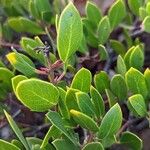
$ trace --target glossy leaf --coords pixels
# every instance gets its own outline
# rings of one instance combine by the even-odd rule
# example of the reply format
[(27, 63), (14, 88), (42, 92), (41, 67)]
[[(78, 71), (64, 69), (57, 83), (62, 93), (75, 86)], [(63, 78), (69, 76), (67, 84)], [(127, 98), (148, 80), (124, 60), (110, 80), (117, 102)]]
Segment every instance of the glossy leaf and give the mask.
[(97, 89), (92, 86), (91, 85), (90, 91), (91, 99), (93, 103), (95, 108), (95, 112), (97, 116), (97, 118), (102, 117), (103, 116), (105, 112), (105, 108), (104, 101), (102, 97), (98, 91)]
[(98, 24), (102, 17), (102, 12), (101, 14), (100, 8), (96, 7), (98, 6), (93, 3), (88, 1), (86, 5), (86, 14), (89, 21), (92, 22), (92, 23), (96, 28)]
[(117, 25), (123, 20), (126, 15), (126, 11), (124, 2), (122, 1), (124, 0), (117, 0), (110, 8), (108, 14), (108, 16), (110, 21), (111, 27), (112, 29), (116, 28)]
[(70, 2), (63, 11), (60, 17), (58, 27), (57, 45), (59, 55), (62, 61), (63, 60), (65, 63), (71, 55), (74, 54), (79, 47), (82, 39), (83, 33), (82, 24), (80, 16), (77, 10), (73, 4), (73, 3)]
[(87, 144), (81, 149), (84, 150), (104, 150), (103, 145), (99, 142), (92, 142)]
[(14, 68), (25, 75), (29, 77), (34, 76), (35, 76), (35, 67), (32, 61), (26, 56), (20, 53), (16, 52), (12, 52), (6, 55), (6, 56), (9, 61)]
[(147, 111), (145, 102), (143, 96), (141, 94), (138, 94), (134, 95), (130, 97), (129, 96), (128, 103), (128, 104), (130, 111), (137, 112), (135, 113), (139, 115), (137, 116), (144, 117), (147, 115)]
[(122, 121), (122, 114), (121, 109), (119, 105), (120, 104), (115, 104), (114, 106), (110, 108), (110, 109), (106, 114), (102, 120), (99, 130), (99, 137), (100, 139), (104, 139), (105, 137), (110, 136), (116, 134), (120, 127), (121, 127)]
[(37, 79), (29, 79), (27, 80), (21, 81), (18, 85), (16, 89), (17, 97), (25, 106), (29, 108), (33, 111), (36, 111), (41, 112), (46, 111), (57, 104), (59, 95), (59, 93), (57, 89), (53, 84)]
[(83, 92), (77, 92), (76, 94), (77, 102), (81, 112), (82, 112), (87, 115), (92, 117), (93, 116), (95, 115), (94, 106), (88, 94)]
[(125, 100), (125, 99), (127, 96), (127, 86), (125, 80), (122, 76), (118, 74), (119, 75), (114, 75), (112, 79), (111, 80), (110, 85), (111, 89), (115, 96), (116, 95), (119, 99), (120, 100)]
[(0, 149), (3, 150), (20, 150), (18, 147), (13, 144), (12, 144), (1, 139), (0, 140)]
[(109, 20), (108, 16), (106, 16), (102, 18), (99, 23), (97, 33), (98, 31), (98, 38), (99, 44), (103, 44), (106, 43), (106, 42), (108, 39), (111, 32), (111, 29)]
[(120, 140), (121, 144), (124, 144), (130, 148), (136, 150), (141, 150), (143, 146), (142, 141), (139, 137), (132, 133), (127, 131), (128, 132), (124, 132), (122, 135)]
[(51, 111), (46, 114), (47, 118), (51, 121), (51, 123), (63, 133), (73, 144), (78, 145), (77, 141), (75, 139), (67, 130), (64, 126), (63, 123), (61, 116), (56, 112), (52, 111)]
[(75, 121), (77, 123), (82, 127), (92, 131), (93, 132), (97, 132), (99, 129), (96, 123), (97, 122), (93, 122), (95, 121), (88, 116), (81, 112), (71, 109), (70, 112), (71, 115)]
[(96, 87), (96, 88), (100, 93), (104, 93), (105, 91), (105, 89), (109, 89), (110, 85), (110, 80), (106, 72), (102, 71), (100, 72), (94, 76), (94, 83)]
[(137, 70), (133, 68), (130, 68), (126, 74), (125, 77), (126, 82), (129, 89), (133, 94), (140, 94), (145, 98), (146, 98), (148, 93), (147, 88), (146, 82), (143, 74)]
[(84, 68), (81, 68), (75, 75), (71, 84), (71, 87), (75, 89), (81, 90), (83, 92), (89, 92), (90, 90), (91, 83), (92, 79), (92, 76), (90, 71)]
[(5, 115), (11, 127), (17, 136), (18, 138), (22, 143), (26, 149), (26, 150), (30, 150), (29, 147), (29, 146), (21, 131), (18, 127), (17, 125), (11, 116), (4, 110)]

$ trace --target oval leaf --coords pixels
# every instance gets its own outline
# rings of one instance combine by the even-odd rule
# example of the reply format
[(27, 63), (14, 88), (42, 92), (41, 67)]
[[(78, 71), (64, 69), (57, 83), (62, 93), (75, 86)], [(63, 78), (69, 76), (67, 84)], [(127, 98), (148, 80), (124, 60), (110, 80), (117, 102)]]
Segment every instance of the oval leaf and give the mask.
[(71, 84), (71, 87), (75, 89), (81, 90), (82, 92), (86, 92), (86, 93), (90, 91), (91, 82), (92, 80), (92, 76), (90, 71), (84, 68), (81, 68), (75, 75)]
[(145, 117), (147, 115), (147, 111), (145, 102), (143, 96), (141, 94), (138, 94), (134, 95), (128, 98), (128, 103), (129, 109), (132, 109), (129, 111), (133, 111), (133, 114), (135, 111), (137, 115), (138, 113), (138, 116), (143, 117)]
[(118, 74), (119, 75), (114, 75), (112, 79), (111, 80), (110, 85), (111, 89), (115, 96), (116, 95), (117, 96), (119, 100), (125, 100), (125, 99), (127, 96), (127, 86), (125, 80), (122, 76)]
[(113, 107), (112, 106), (108, 112), (107, 112), (102, 121), (99, 129), (99, 136), (102, 140), (103, 139), (108, 136), (110, 136), (116, 134), (120, 127), (121, 127), (122, 121), (122, 112), (120, 107), (119, 104), (115, 104)]
[(10, 143), (0, 139), (0, 149), (3, 150), (21, 150), (13, 144)]
[(18, 84), (18, 85), (16, 89), (16, 94), (18, 98), (22, 103), (33, 111), (36, 111), (41, 112), (46, 111), (52, 107), (57, 104), (59, 95), (59, 93), (57, 89), (53, 84), (37, 79), (30, 79), (22, 81)]
[(147, 88), (146, 82), (143, 74), (137, 70), (133, 68), (130, 68), (126, 74), (125, 77), (126, 82), (129, 89), (133, 94), (140, 94), (145, 98), (146, 98), (148, 93)]
[(62, 59), (65, 63), (71, 55), (76, 52), (76, 51), (79, 47), (82, 39), (83, 32), (81, 19), (79, 14), (77, 10), (73, 4), (73, 3), (70, 2), (63, 11), (60, 17), (58, 27), (58, 31), (57, 42), (58, 52), (61, 59), (61, 61)]

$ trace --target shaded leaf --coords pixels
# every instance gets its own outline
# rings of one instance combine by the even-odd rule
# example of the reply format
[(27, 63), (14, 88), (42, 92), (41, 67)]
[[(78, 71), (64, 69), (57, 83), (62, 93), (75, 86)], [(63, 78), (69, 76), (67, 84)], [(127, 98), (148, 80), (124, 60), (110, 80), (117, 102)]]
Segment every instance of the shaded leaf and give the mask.
[(130, 148), (136, 150), (141, 150), (143, 146), (142, 141), (139, 137), (132, 133), (127, 131), (128, 132), (124, 132), (122, 135), (120, 140), (121, 144), (125, 144), (126, 145)]
[(104, 150), (103, 145), (99, 142), (92, 142), (87, 144), (81, 149), (84, 150)]

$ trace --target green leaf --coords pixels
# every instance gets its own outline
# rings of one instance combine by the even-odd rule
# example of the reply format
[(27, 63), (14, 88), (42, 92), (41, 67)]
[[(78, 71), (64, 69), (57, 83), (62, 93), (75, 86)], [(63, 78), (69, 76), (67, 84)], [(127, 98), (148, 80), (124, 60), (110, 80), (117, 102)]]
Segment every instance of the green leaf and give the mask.
[(102, 18), (99, 23), (97, 32), (98, 34), (98, 38), (99, 44), (103, 44), (107, 42), (108, 39), (111, 32), (111, 28), (108, 16), (106, 16)]
[(28, 80), (24, 80), (19, 83), (16, 89), (17, 97), (25, 106), (29, 108), (33, 111), (41, 112), (46, 111), (57, 104), (59, 96), (59, 93), (57, 89), (53, 84), (37, 79), (26, 79)]
[(95, 112), (97, 116), (97, 118), (99, 118), (103, 116), (105, 112), (105, 108), (104, 101), (102, 97), (98, 91), (99, 90), (95, 89), (92, 85), (90, 89), (90, 94), (92, 99), (91, 99), (93, 103), (95, 108)]
[(92, 131), (93, 132), (97, 132), (99, 129), (95, 121), (88, 116), (81, 112), (71, 109), (70, 112), (71, 115), (75, 121), (77, 123), (82, 127)]
[(17, 17), (19, 18), (10, 18), (8, 21), (9, 26), (17, 32), (27, 32), (33, 34), (43, 34), (44, 32), (39, 25), (32, 21), (26, 18), (22, 17)]
[(130, 67), (137, 68), (135, 69), (141, 70), (144, 64), (144, 52), (142, 51), (140, 46), (138, 44), (138, 47), (137, 45), (131, 53), (130, 57), (130, 61), (129, 64), (130, 62)]
[(82, 20), (83, 24), (83, 28), (85, 37), (88, 44), (93, 47), (97, 48), (98, 44), (98, 40), (95, 34), (95, 29), (92, 24), (87, 18), (83, 18)]
[(111, 107), (109, 111), (107, 112), (102, 121), (99, 129), (99, 136), (102, 140), (103, 139), (108, 136), (110, 136), (116, 134), (120, 127), (121, 127), (122, 121), (122, 114), (121, 109), (119, 105), (120, 104), (116, 104), (112, 107)]
[(26, 149), (26, 150), (30, 150), (29, 147), (29, 146), (21, 131), (18, 127), (17, 125), (11, 116), (4, 110), (5, 115), (11, 127), (15, 133), (18, 138), (22, 143)]
[(12, 144), (1, 139), (0, 140), (0, 149), (3, 150), (20, 150), (18, 147), (13, 144)]
[(61, 114), (64, 118), (69, 119), (69, 112), (66, 105), (65, 101), (66, 95), (66, 91), (65, 91), (61, 88), (60, 87), (58, 88), (59, 90), (60, 97), (58, 103), (59, 110)]
[[(42, 145), (42, 140), (38, 138), (34, 137), (27, 137), (26, 139), (30, 147), (30, 149), (35, 150), (41, 150), (40, 148), (41, 143)], [(53, 146), (50, 144), (48, 144), (44, 147), (46, 148), (41, 149), (44, 150), (48, 150), (46, 149), (51, 150), (55, 150)]]
[(23, 145), (19, 140), (14, 139), (10, 142), (22, 150), (26, 150), (25, 149)]
[(109, 89), (110, 85), (110, 80), (106, 72), (104, 71), (102, 71), (100, 72), (94, 76), (94, 84), (96, 88), (99, 92), (103, 94), (105, 91), (105, 89)]
[(16, 92), (16, 90), (18, 83), (24, 80), (29, 79), (25, 76), (21, 75), (18, 75), (16, 76), (11, 79), (12, 81), (12, 83), (13, 91)]
[[(34, 48), (41, 47), (45, 46), (44, 45), (42, 42), (41, 40), (41, 42), (37, 42), (37, 41), (30, 38), (24, 37), (22, 37), (20, 42), (21, 46), (23, 49), (24, 50), (32, 57), (38, 60), (43, 64), (45, 64), (45, 59), (43, 53), (37, 53), (35, 49), (34, 51)], [(36, 38), (38, 38), (37, 36)]]
[(124, 78), (119, 74), (116, 75), (115, 74), (111, 80), (110, 85), (111, 89), (115, 96), (116, 95), (117, 96), (119, 100), (125, 100), (127, 96), (127, 86)]
[(146, 7), (146, 12), (150, 17), (150, 2), (147, 2)]
[(126, 52), (126, 49), (124, 45), (120, 42), (116, 40), (110, 40), (111, 47), (112, 47), (115, 52), (119, 55), (124, 56)]
[(134, 150), (142, 150), (143, 145), (142, 142), (142, 141), (139, 137), (132, 133), (127, 131), (128, 132), (124, 132), (122, 135), (120, 140), (121, 144), (124, 144), (130, 148)]
[(125, 77), (126, 82), (129, 89), (133, 94), (141, 94), (145, 99), (147, 96), (148, 92), (146, 82), (143, 74), (137, 70), (133, 68), (130, 68), (126, 74)]
[(139, 14), (140, 20), (144, 20), (147, 15), (146, 9), (144, 7), (140, 7), (139, 10)]
[(131, 54), (135, 48), (135, 46), (132, 46), (126, 53), (124, 57), (124, 60), (127, 70), (131, 67), (130, 64), (130, 60)]
[(145, 31), (149, 33), (150, 33), (150, 16), (149, 16), (145, 17), (145, 18), (142, 24), (143, 26), (144, 31)]
[(108, 136), (103, 139), (102, 140), (102, 144), (104, 147), (105, 148), (109, 148), (110, 147), (115, 143), (117, 143), (117, 140), (115, 136), (113, 135), (109, 135), (111, 136)]
[(100, 60), (102, 61), (107, 60), (109, 56), (107, 51), (105, 47), (106, 46), (104, 46), (100, 44), (98, 47), (98, 48), (100, 55)]
[(110, 108), (116, 104), (118, 100), (116, 96), (110, 91), (112, 90), (107, 89), (105, 90), (109, 104), (109, 106)]
[(98, 6), (93, 3), (88, 1), (86, 5), (86, 13), (88, 20), (95, 26), (93, 27), (97, 27), (98, 24), (102, 17), (102, 12), (101, 14), (100, 8), (96, 7)]
[(65, 63), (71, 55), (74, 54), (79, 47), (82, 39), (83, 34), (82, 23), (80, 16), (77, 10), (73, 4), (73, 3), (70, 2), (63, 11), (60, 17), (58, 27), (58, 31), (57, 42), (58, 52), (61, 59), (61, 61), (62, 59)]
[(6, 55), (6, 56), (9, 61), (14, 68), (25, 75), (29, 77), (35, 76), (35, 67), (32, 61), (26, 56), (20, 53), (16, 52), (12, 52)]
[(75, 137), (72, 136), (67, 130), (64, 126), (61, 116), (56, 112), (52, 111), (48, 112), (46, 115), (47, 117), (55, 127), (61, 131), (73, 144), (78, 145), (77, 141), (76, 141)]
[(12, 73), (9, 69), (2, 67), (0, 67), (0, 86), (2, 86), (5, 90), (10, 91), (12, 87), (11, 84), (11, 78), (14, 76), (13, 71)]
[(90, 71), (84, 68), (81, 68), (75, 75), (71, 84), (71, 87), (75, 89), (81, 90), (83, 92), (89, 92), (90, 90), (91, 83), (92, 79), (92, 76)]
[(148, 92), (148, 96), (150, 99), (150, 69), (148, 68), (147, 68), (144, 73), (144, 75), (147, 87)]
[(69, 111), (70, 110), (72, 109), (79, 110), (79, 108), (77, 102), (76, 96), (75, 93), (80, 91), (77, 90), (72, 88), (69, 88), (67, 91), (65, 99), (65, 103)]
[(87, 144), (81, 149), (84, 150), (104, 150), (103, 145), (99, 142), (92, 142)]
[(57, 150), (79, 150), (79, 147), (76, 146), (72, 143), (66, 139), (57, 139), (52, 142), (56, 149)]
[(125, 63), (123, 58), (119, 55), (117, 59), (117, 72), (123, 76), (124, 76), (127, 70), (126, 67)]
[(135, 15), (139, 16), (139, 9), (142, 5), (142, 0), (128, 0), (128, 4), (130, 9), (133, 13)]
[(55, 135), (56, 133), (58, 135), (60, 131), (54, 126), (52, 125), (47, 132), (43, 140), (40, 148), (43, 149), (45, 147), (47, 147), (45, 146), (49, 143), (49, 139)]
[(128, 98), (128, 104), (130, 111), (134, 111), (132, 112), (138, 114), (138, 116), (143, 117), (145, 117), (147, 115), (147, 111), (145, 102), (143, 96), (141, 94), (138, 94), (134, 95)]
[(111, 27), (112, 29), (116, 28), (121, 21), (125, 18), (126, 14), (126, 10), (124, 2), (121, 0), (117, 0), (110, 8), (108, 14), (109, 19), (110, 21)]
[(83, 92), (77, 92), (76, 95), (78, 105), (81, 111), (82, 112), (87, 115), (92, 117), (93, 116), (95, 115), (94, 106), (88, 94)]

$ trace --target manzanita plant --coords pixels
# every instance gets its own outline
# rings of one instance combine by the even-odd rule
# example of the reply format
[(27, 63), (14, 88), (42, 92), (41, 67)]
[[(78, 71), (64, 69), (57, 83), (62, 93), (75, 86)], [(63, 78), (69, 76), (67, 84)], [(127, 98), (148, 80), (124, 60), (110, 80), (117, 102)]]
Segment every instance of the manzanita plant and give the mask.
[[(149, 109), (150, 89), (150, 71), (144, 63), (145, 57), (145, 46), (138, 37), (142, 33), (150, 32), (150, 0), (127, 0), (127, 4), (124, 0), (116, 0), (104, 14), (101, 10), (94, 2), (88, 1), (85, 7), (85, 15), (81, 16), (73, 2), (54, 0), (52, 3), (47, 0), (40, 0), (10, 1), (4, 0), (0, 2), (0, 13), (2, 9), (3, 21), (0, 25), (0, 40), (5, 39), (11, 42), (15, 34), (21, 38), (19, 45), (12, 44), (11, 51), (6, 54), (3, 47), (8, 46), (2, 40), (2, 49), (0, 67), (0, 90), (1, 108), (16, 136), (10, 143), (0, 138), (0, 150), (81, 150), (102, 150), (110, 148), (115, 144), (120, 145), (124, 145), (130, 149), (135, 150), (141, 150), (143, 146), (142, 140), (130, 130), (129, 126), (142, 118), (150, 119)], [(43, 138), (31, 137), (25, 137), (22, 132), (22, 128), (14, 121), (14, 117), (7, 112), (11, 109), (7, 105), (7, 108), (4, 101), (10, 94), (17, 98), (21, 104), (32, 112), (44, 112), (45, 116), (45, 123), (49, 124), (47, 132)], [(89, 66), (89, 69), (81, 65), (79, 58), (83, 55), (91, 59), (89, 63), (98, 58), (97, 64), (100, 62), (103, 69), (97, 69), (95, 74)], [(113, 66), (114, 71), (112, 75), (109, 69)], [(97, 55), (90, 57), (91, 51)], [(3, 52), (6, 56), (7, 60), (3, 57)], [(80, 132), (84, 132), (82, 136)]]

